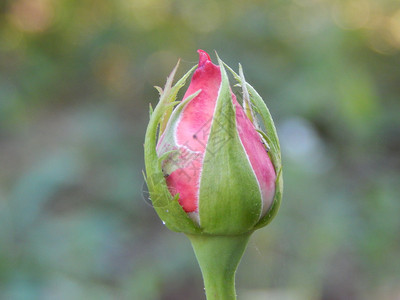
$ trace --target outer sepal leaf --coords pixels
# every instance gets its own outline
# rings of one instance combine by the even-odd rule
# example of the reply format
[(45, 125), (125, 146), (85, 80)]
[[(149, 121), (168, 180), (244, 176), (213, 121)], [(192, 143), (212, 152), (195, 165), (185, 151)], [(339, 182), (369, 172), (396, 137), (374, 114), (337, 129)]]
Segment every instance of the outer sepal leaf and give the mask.
[[(260, 216), (262, 199), (256, 177), (252, 169), (237, 131), (235, 110), (233, 104), (227, 76), (221, 60), (219, 60), (221, 71), (221, 84), (205, 154), (200, 184), (199, 203), (200, 225), (205, 233), (216, 235), (236, 235), (252, 231)], [(221, 170), (221, 173), (215, 176), (215, 170)]]
[(261, 218), (259, 222), (256, 224), (255, 229), (257, 229), (267, 225), (274, 217), (278, 211), (282, 197), (283, 189), (282, 167), (280, 146), (278, 137), (274, 123), (270, 113), (264, 101), (254, 88), (244, 80), (244, 77), (241, 72), (240, 76), (229, 67), (230, 66), (225, 65), (230, 71), (242, 87), (246, 86), (243, 90), (249, 93), (251, 103), (254, 107), (256, 111), (260, 116), (266, 132), (262, 134), (263, 138), (267, 141), (270, 148), (268, 153), (270, 156), (276, 172), (277, 176), (275, 184), (275, 194), (273, 204), (265, 216)]
[[(146, 180), (150, 194), (150, 198), (157, 213), (165, 225), (170, 229), (174, 231), (183, 232), (191, 234), (199, 234), (201, 231), (197, 224), (191, 220), (179, 204), (177, 196), (172, 197), (168, 189), (164, 176), (162, 172), (161, 163), (157, 155), (156, 149), (157, 139), (157, 131), (164, 115), (170, 107), (170, 103), (175, 101), (176, 94), (183, 85), (181, 80), (180, 84), (172, 87), (172, 81), (178, 65), (177, 65), (168, 78), (165, 88), (160, 96), (160, 100), (152, 113), (146, 133), (145, 138), (144, 148), (146, 171)], [(188, 77), (190, 73), (184, 76)]]
[[(169, 102), (174, 102), (180, 89), (185, 85), (187, 79), (197, 66), (196, 64), (194, 67), (193, 67), (180, 79), (178, 81), (169, 91)], [(170, 116), (173, 110), (173, 107), (169, 107), (171, 108), (167, 109), (163, 116), (160, 127), (160, 135), (163, 133), (167, 125)], [(179, 60), (178, 63), (174, 70), (172, 74), (172, 78), (175, 73), (177, 68), (179, 64)], [(159, 88), (157, 90), (160, 92)]]

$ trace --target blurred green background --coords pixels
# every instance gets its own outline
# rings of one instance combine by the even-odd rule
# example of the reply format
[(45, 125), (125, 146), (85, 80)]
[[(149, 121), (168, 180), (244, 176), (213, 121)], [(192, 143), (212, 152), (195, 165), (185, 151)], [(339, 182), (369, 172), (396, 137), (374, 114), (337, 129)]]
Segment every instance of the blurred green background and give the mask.
[(263, 96), (274, 117), (282, 143), (285, 189), (281, 211), (271, 225), (254, 233), (238, 271), (237, 289), (240, 300), (339, 300), (400, 299), (400, 3), (396, 0), (201, 1), (155, 0), (1, 0), (0, 5), (0, 299), (125, 299), (164, 300), (205, 299), (200, 272), (187, 238), (165, 228), (142, 193), (143, 143), (148, 117), (148, 104), (157, 104), (158, 94), (153, 85), (162, 85), (178, 59), (182, 58), (180, 75), (198, 61), (196, 50), (217, 51), (223, 60), (236, 69), (237, 63), (242, 63), (247, 79)]

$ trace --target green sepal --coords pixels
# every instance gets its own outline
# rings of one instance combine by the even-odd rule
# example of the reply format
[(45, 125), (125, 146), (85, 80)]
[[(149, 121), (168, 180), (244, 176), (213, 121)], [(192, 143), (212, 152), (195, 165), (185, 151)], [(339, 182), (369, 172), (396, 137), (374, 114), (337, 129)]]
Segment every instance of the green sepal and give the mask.
[(279, 141), (276, 129), (270, 113), (264, 101), (254, 88), (250, 84), (246, 82), (242, 73), (239, 75), (228, 66), (224, 64), (230, 71), (241, 87), (246, 87), (244, 90), (248, 91), (251, 103), (256, 111), (260, 116), (266, 132), (261, 135), (267, 142), (270, 149), (268, 149), (268, 153), (274, 166), (277, 176), (275, 184), (275, 194), (273, 203), (265, 216), (261, 218), (254, 228), (257, 229), (267, 225), (274, 217), (278, 211), (282, 197), (283, 189), (282, 164), (281, 161), (281, 153)]
[[(249, 119), (255, 126), (257, 128), (258, 128), (252, 107), (252, 106), (250, 102), (250, 96), (247, 89), (246, 85), (244, 85), (242, 86), (243, 98), (243, 108), (245, 112), (245, 113)], [(239, 74), (242, 81), (243, 83), (245, 80), (242, 67), (240, 63), (239, 65)]]
[(221, 71), (221, 84), (205, 153), (199, 189), (199, 208), (200, 224), (204, 233), (215, 235), (235, 235), (250, 232), (259, 220), (262, 206), (261, 193), (256, 177), (248, 159), (237, 131), (235, 109), (233, 103), (227, 75), (221, 60), (218, 58)]
[(185, 79), (190, 75), (189, 71), (176, 85), (172, 86), (172, 82), (178, 66), (178, 64), (171, 73), (167, 80), (165, 87), (160, 96), (159, 102), (152, 113), (146, 133), (145, 138), (144, 149), (146, 172), (146, 181), (150, 195), (151, 200), (155, 210), (165, 225), (171, 230), (179, 232), (184, 232), (190, 234), (198, 234), (202, 231), (197, 224), (191, 219), (188, 216), (181, 206), (178, 201), (178, 194), (174, 198), (169, 191), (161, 167), (161, 162), (156, 152), (157, 138), (157, 131), (163, 118), (168, 111), (168, 109), (172, 109), (171, 104), (175, 101), (177, 92), (184, 84)]
[[(187, 79), (197, 66), (198, 65), (195, 65), (180, 79), (177, 82), (171, 89), (169, 92), (169, 101), (171, 102), (175, 102), (177, 95), (179, 91), (185, 84)], [(162, 118), (160, 126), (160, 136), (164, 131), (166, 127), (173, 109), (172, 105), (165, 112)], [(179, 66), (179, 62), (178, 60), (177, 66)], [(160, 92), (159, 88), (157, 90)]]
[[(257, 92), (249, 83), (245, 82), (246, 84), (246, 90), (249, 92), (250, 100), (257, 113), (260, 115), (261, 119), (266, 131), (267, 140), (271, 149), (269, 153), (275, 169), (277, 174), (281, 168), (281, 154), (279, 141), (276, 129), (272, 118), (270, 112), (261, 96)], [(225, 65), (233, 75), (235, 79), (239, 82), (239, 86), (243, 86), (243, 81), (241, 77), (228, 66), (225, 63)]]

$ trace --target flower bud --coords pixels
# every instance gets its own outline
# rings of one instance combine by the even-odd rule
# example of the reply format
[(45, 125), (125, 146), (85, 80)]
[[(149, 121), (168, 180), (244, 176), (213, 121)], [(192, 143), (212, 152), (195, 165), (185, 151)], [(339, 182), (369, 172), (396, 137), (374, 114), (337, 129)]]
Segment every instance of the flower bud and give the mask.
[(200, 60), (182, 101), (177, 102), (176, 97), (179, 90), (184, 84), (192, 69), (172, 87), (172, 81), (176, 68), (168, 79), (164, 90), (158, 88), (160, 95), (160, 102), (152, 113), (145, 141), (145, 152), (147, 180), (151, 199), (157, 212), (166, 225), (173, 230), (192, 234), (233, 235), (246, 233), (266, 225), (276, 213), (280, 203), (282, 191), (280, 148), (273, 121), (265, 104), (256, 91), (245, 81), (241, 66), (239, 66), (239, 75), (228, 67), (242, 89), (244, 104), (240, 105), (231, 89), (223, 62), (219, 59), (219, 66), (213, 64), (206, 52), (199, 50)]

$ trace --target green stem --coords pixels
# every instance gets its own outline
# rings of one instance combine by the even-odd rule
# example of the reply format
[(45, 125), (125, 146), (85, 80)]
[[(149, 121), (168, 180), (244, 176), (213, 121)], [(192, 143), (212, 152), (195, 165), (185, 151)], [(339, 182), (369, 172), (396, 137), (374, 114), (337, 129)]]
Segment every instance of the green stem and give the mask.
[(191, 242), (203, 276), (207, 300), (232, 300), (236, 299), (235, 284), (235, 273), (241, 258), (247, 245), (251, 233), (247, 233), (243, 235), (229, 236), (195, 235), (187, 235)]

